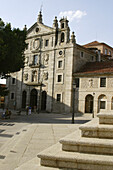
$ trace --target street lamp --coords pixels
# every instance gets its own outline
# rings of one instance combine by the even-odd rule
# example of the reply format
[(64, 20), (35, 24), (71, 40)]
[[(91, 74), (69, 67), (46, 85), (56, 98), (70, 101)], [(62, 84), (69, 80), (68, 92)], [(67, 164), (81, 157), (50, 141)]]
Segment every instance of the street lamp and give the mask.
[(75, 100), (75, 93), (76, 85), (73, 81), (72, 89), (73, 87), (73, 99), (72, 112), (72, 124), (74, 124), (74, 114), (75, 108), (74, 110), (75, 104), (74, 106)]
[(93, 93), (93, 109), (92, 118), (94, 118), (94, 99), (95, 93)]

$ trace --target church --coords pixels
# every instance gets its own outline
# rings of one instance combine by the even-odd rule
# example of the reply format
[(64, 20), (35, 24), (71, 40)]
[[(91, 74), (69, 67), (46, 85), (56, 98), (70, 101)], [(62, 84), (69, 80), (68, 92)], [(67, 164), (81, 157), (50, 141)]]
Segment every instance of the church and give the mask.
[[(90, 110), (86, 109), (84, 105), (85, 98), (86, 97), (82, 98), (83, 93), (79, 95), (79, 91), (81, 75), (79, 72), (83, 66), (89, 63), (100, 62), (100, 50), (96, 49), (91, 50), (80, 45), (76, 43), (76, 39), (73, 31), (70, 36), (70, 32), (69, 21), (64, 17), (60, 19), (60, 21), (57, 20), (57, 16), (53, 21), (52, 27), (46, 26), (43, 22), (43, 18), (41, 10), (38, 15), (36, 23), (30, 27), (27, 31), (27, 35), (26, 42), (27, 46), (25, 50), (25, 67), (20, 70), (19, 72), (11, 73), (11, 76), (7, 80), (7, 86), (9, 90), (9, 95), (6, 97), (5, 102), (6, 107), (13, 109), (21, 109), (25, 110), (26, 106), (31, 106), (33, 111), (35, 107), (39, 113), (41, 111), (49, 112), (68, 113), (72, 112), (73, 106), (73, 102), (75, 107), (75, 111), (79, 111), (85, 114), (85, 111), (92, 112), (93, 102)], [(73, 93), (73, 84), (76, 83), (76, 89), (77, 93)], [(89, 81), (91, 89), (94, 80), (91, 81), (91, 77)], [(87, 86), (87, 84), (83, 80), (83, 84)], [(81, 109), (82, 106), (85, 109)]]

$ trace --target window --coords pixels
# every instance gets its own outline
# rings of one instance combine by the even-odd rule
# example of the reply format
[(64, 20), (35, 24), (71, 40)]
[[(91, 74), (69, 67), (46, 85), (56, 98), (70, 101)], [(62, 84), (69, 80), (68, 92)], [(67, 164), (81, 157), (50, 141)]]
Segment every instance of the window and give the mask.
[(104, 77), (102, 78), (100, 78), (100, 87), (106, 87), (106, 78)]
[(64, 53), (61, 51), (59, 51), (59, 55), (62, 55)]
[(58, 75), (58, 82), (62, 82), (62, 75)]
[(109, 50), (105, 49), (105, 55), (107, 55), (108, 51)]
[(11, 99), (14, 99), (14, 93), (11, 93)]
[(62, 23), (61, 26), (61, 28), (64, 28), (64, 23)]
[(76, 87), (79, 87), (79, 78), (75, 78), (75, 81)]
[(65, 37), (64, 33), (61, 33), (61, 42), (64, 42)]
[(105, 109), (106, 102), (104, 101), (100, 101), (100, 109)]
[(111, 55), (111, 51), (109, 51), (109, 55)]
[(28, 49), (29, 45), (29, 43), (27, 43), (26, 46), (26, 51)]
[(39, 30), (38, 26), (35, 31), (38, 32)]
[(61, 60), (59, 61), (58, 62), (58, 68), (62, 68), (62, 60)]
[(45, 40), (45, 46), (47, 47), (49, 43), (49, 40)]
[(16, 83), (16, 79), (14, 78), (12, 78), (12, 84), (15, 84)]
[(38, 55), (34, 55), (33, 58), (33, 65), (37, 65), (38, 57)]
[(80, 55), (80, 57), (84, 57), (84, 52), (81, 52)]
[(57, 100), (56, 98), (57, 102), (61, 102), (61, 94), (57, 94)]

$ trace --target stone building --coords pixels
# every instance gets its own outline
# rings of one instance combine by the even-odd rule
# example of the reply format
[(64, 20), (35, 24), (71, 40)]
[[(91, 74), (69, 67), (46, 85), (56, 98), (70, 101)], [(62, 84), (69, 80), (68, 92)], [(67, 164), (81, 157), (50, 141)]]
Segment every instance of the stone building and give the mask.
[(74, 101), (78, 103), (75, 104), (78, 108), (75, 109), (82, 113), (94, 113), (94, 115), (95, 115), (101, 111), (108, 111), (113, 110), (113, 61), (106, 61), (104, 62), (96, 62), (90, 63), (92, 62), (87, 63), (75, 73), (72, 75), (75, 77), (75, 81), (77, 79), (79, 79), (79, 85), (76, 89), (75, 98), (76, 96), (76, 101)]
[(13, 73), (10, 78), (7, 79), (7, 85), (10, 92), (8, 97), (6, 97), (6, 106), (10, 108), (19, 109), (25, 109), (28, 104), (33, 108), (36, 107), (38, 111), (43, 110), (50, 112), (57, 112), (62, 113), (60, 112), (68, 113), (72, 111), (72, 104), (73, 96), (72, 89), (73, 77), (73, 73), (80, 69), (85, 63), (89, 62), (93, 62), (97, 59), (98, 53), (85, 48), (77, 44), (74, 33), (73, 31), (70, 37), (70, 30), (67, 18), (63, 18), (58, 22), (57, 17), (54, 19), (52, 28), (43, 24), (42, 14), (40, 11), (36, 23), (27, 30), (27, 37), (26, 39), (27, 47), (25, 51), (25, 67), (18, 72)]
[(82, 46), (86, 47), (84, 48), (90, 48), (88, 49), (97, 48), (99, 50), (100, 50), (102, 56), (105, 56), (106, 58), (113, 59), (113, 48), (107, 44), (103, 42), (94, 41), (92, 42), (91, 42)]

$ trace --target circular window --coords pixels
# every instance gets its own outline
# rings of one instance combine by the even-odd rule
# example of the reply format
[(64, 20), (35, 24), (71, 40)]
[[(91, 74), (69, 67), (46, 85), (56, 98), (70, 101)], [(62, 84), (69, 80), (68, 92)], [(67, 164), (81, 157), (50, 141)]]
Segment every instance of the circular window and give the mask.
[(59, 55), (62, 55), (63, 52), (61, 51), (59, 51)]
[(36, 32), (40, 31), (39, 30), (38, 26), (36, 29)]

